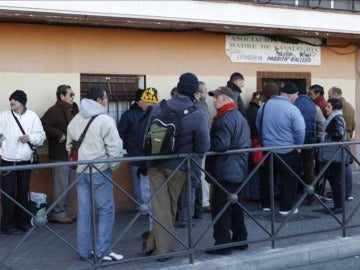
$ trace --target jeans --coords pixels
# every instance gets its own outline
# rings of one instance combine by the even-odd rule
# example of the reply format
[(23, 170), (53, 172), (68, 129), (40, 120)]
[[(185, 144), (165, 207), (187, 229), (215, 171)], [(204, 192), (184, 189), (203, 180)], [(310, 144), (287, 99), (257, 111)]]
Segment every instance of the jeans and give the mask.
[(348, 197), (352, 196), (353, 182), (352, 175), (352, 171), (351, 164), (350, 164), (345, 167), (345, 192), (346, 197)]
[[(95, 206), (98, 212), (98, 225), (96, 239), (97, 239), (96, 246), (96, 254), (99, 256), (103, 256), (110, 252), (109, 248), (111, 244), (114, 219), (114, 208), (113, 187), (111, 182), (107, 178), (111, 179), (112, 175), (111, 171), (108, 168), (106, 171), (93, 173), (92, 177), (94, 190), (93, 197), (94, 195)], [(93, 235), (92, 230), (96, 230), (92, 226), (92, 222), (91, 218), (92, 214), (92, 204), (90, 178), (90, 173), (83, 173), (82, 175), (78, 174), (79, 178), (77, 184), (78, 202), (77, 231), (77, 246), (82, 256), (86, 256), (90, 255), (92, 250), (94, 250), (92, 237)]]
[[(140, 174), (140, 186), (142, 198), (142, 201), (148, 205), (148, 212), (151, 213), (152, 213), (152, 208), (150, 200), (151, 193), (150, 190), (150, 183), (149, 176)], [(153, 227), (153, 220), (151, 216), (149, 214), (149, 231), (151, 231)]]
[(134, 196), (137, 202), (141, 203), (143, 202), (142, 199), (140, 184), (140, 177), (137, 176), (137, 173), (139, 166), (130, 165), (132, 178), (134, 194)]

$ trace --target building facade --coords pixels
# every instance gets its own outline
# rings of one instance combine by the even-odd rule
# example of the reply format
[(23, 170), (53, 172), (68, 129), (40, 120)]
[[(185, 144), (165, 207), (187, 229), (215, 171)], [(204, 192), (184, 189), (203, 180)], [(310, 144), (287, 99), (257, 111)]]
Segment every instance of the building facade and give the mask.
[[(69, 84), (75, 90), (77, 102), (92, 84), (101, 84), (110, 92), (109, 113), (116, 121), (130, 104), (137, 88), (153, 86), (159, 90), (161, 98), (169, 98), (171, 89), (176, 86), (180, 73), (191, 71), (198, 75), (199, 79), (205, 82), (210, 90), (225, 85), (232, 72), (240, 72), (245, 76), (244, 99), (247, 104), (253, 91), (261, 91), (263, 83), (270, 81), (278, 83), (290, 79), (302, 86), (317, 84), (323, 85), (326, 91), (332, 86), (338, 86), (343, 90), (345, 98), (356, 108), (360, 101), (358, 94), (360, 83), (360, 58), (359, 54), (360, 36), (360, 5), (355, 1), (293, 1), (1, 1), (0, 6), (0, 60), (0, 89), (4, 98), (0, 100), (0, 110), (8, 108), (8, 96), (16, 89), (24, 89), (28, 95), (28, 106), (40, 116), (55, 102), (56, 87), (60, 84)], [(42, 170), (33, 174), (32, 190), (51, 194), (52, 187), (50, 170)], [(116, 181), (131, 192), (129, 166), (123, 163), (115, 176)], [(132, 204), (124, 195), (117, 194), (117, 208), (129, 208)], [(46, 162), (47, 149), (46, 145), (40, 149), (42, 161)], [(209, 98), (209, 108), (215, 113)], [(355, 119), (359, 128), (359, 119)], [(358, 131), (355, 140), (359, 139)]]

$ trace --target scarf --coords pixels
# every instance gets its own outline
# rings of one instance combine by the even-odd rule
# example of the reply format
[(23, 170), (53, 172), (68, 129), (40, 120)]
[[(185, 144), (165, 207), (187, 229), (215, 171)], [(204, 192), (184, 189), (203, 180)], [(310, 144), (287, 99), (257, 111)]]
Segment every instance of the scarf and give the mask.
[(233, 110), (237, 109), (237, 107), (236, 103), (232, 102), (227, 104), (226, 104), (219, 109), (213, 119), (213, 122), (220, 118), (223, 115), (227, 112)]
[[(335, 117), (336, 116), (341, 115), (342, 117), (342, 110), (335, 110), (327, 117), (323, 125), (321, 139), (321, 141), (326, 141), (328, 133), (326, 131), (327, 128), (330, 123)], [(344, 123), (344, 127), (345, 126), (345, 122), (343, 118), (343, 117), (341, 118)]]

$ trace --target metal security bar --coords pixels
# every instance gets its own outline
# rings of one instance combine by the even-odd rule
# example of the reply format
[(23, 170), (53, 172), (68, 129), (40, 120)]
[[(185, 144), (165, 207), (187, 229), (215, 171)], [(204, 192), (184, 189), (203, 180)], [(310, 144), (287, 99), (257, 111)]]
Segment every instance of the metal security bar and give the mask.
[[(196, 259), (196, 252), (214, 249), (233, 247), (250, 243), (270, 242), (272, 249), (284, 239), (330, 231), (340, 230), (342, 237), (346, 237), (349, 229), (360, 228), (360, 224), (354, 217), (360, 206), (358, 202), (352, 211), (348, 211), (345, 202), (345, 156), (347, 152), (359, 166), (359, 160), (347, 150), (348, 145), (358, 145), (360, 142), (344, 142), (335, 144), (340, 147), (337, 152), (341, 152), (342, 161), (341, 165), (342, 179), (342, 204), (343, 209), (341, 217), (332, 212), (319, 196), (314, 196), (321, 207), (331, 214), (336, 226), (332, 228), (319, 229), (315, 231), (290, 234), (284, 233), (285, 227), (293, 217), (294, 210), (300, 207), (307, 195), (314, 194), (314, 188), (317, 182), (321, 179), (335, 157), (336, 153), (329, 161), (325, 163), (311, 184), (307, 185), (301, 177), (280, 158), (276, 151), (282, 149), (291, 149), (295, 147), (272, 147), (234, 150), (222, 153), (208, 152), (204, 156), (243, 154), (261, 150), (265, 153), (262, 161), (251, 170), (234, 193), (229, 193), (223, 186), (220, 179), (216, 179), (211, 175), (195, 161), (196, 154), (190, 154), (159, 156), (118, 158), (106, 160), (94, 160), (71, 162), (47, 163), (35, 165), (12, 166), (0, 167), (0, 172), (29, 169), (37, 170), (55, 167), (75, 165), (87, 165), (85, 169), (78, 175), (76, 181), (59, 197), (54, 200), (44, 215), (36, 216), (22, 206), (13, 198), (0, 189), (1, 196), (5, 196), (33, 218), (34, 226), (14, 245), (0, 255), (0, 268), (5, 269), (13, 264), (11, 257), (27, 239), (41, 229), (45, 230), (55, 237), (58, 241), (64, 243), (64, 249), (69, 249), (79, 256), (79, 252), (73, 241), (55, 230), (52, 225), (47, 223), (47, 215), (69, 190), (74, 187), (85, 170), (89, 169), (91, 184), (93, 173), (100, 173), (113, 185), (114, 189), (119, 191), (136, 204), (138, 210), (121, 232), (115, 235), (110, 250), (123, 241), (129, 234), (142, 214), (149, 214), (155, 222), (179, 244), (184, 249), (169, 253), (148, 257), (140, 256), (116, 262), (105, 262), (95, 256), (90, 259), (86, 259), (86, 264), (71, 269), (98, 269), (105, 266), (134, 262), (139, 262), (164, 258), (170, 256), (189, 256), (189, 263), (193, 263)], [(191, 170), (196, 168), (202, 171), (213, 184), (218, 186), (227, 196), (227, 203), (213, 219), (202, 228), (202, 232), (195, 235), (192, 226), (192, 218), (189, 206), (188, 211), (187, 241), (168, 228), (152, 215), (147, 206), (147, 202), (140, 204), (122, 187), (96, 168), (97, 163), (113, 162), (148, 161), (175, 158), (181, 161), (177, 168), (172, 172), (158, 189), (152, 192), (150, 202), (154, 199), (165, 186), (170, 182), (177, 171), (185, 164), (188, 168), (186, 185), (190, 188), (191, 183)], [(245, 241), (234, 242), (216, 246), (202, 245), (203, 240), (230, 204), (237, 204), (244, 212), (247, 222), (257, 226), (266, 236), (256, 239), (249, 238)], [(275, 190), (273, 165), (274, 159), (278, 159), (296, 178), (299, 185), (303, 186), (305, 191), (297, 200), (290, 215), (280, 220), (276, 215), (275, 204)], [(251, 209), (248, 205), (237, 198), (256, 171), (260, 170), (262, 162), (269, 162), (270, 188), (270, 198), (271, 210), (265, 219), (257, 214), (258, 210)], [(93, 192), (92, 194), (92, 220), (93, 250), (95, 251), (97, 235), (96, 226), (96, 211)], [(297, 149), (304, 148), (335, 145), (332, 143), (315, 144), (296, 146)], [(42, 241), (37, 236), (33, 241)], [(187, 196), (190, 202), (190, 189)], [(34, 255), (33, 260), (37, 260)]]

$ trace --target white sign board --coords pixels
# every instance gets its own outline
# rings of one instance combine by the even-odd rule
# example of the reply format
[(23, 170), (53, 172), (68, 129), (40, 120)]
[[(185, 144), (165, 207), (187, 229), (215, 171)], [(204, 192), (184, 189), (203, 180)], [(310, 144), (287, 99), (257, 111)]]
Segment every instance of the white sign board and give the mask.
[(321, 65), (321, 47), (301, 43), (297, 44), (287, 43), (276, 41), (264, 36), (249, 36), (245, 35), (241, 36), (231, 35), (226, 35), (225, 48), (226, 53), (232, 62), (264, 63), (277, 64), (286, 64), (309, 65)]

